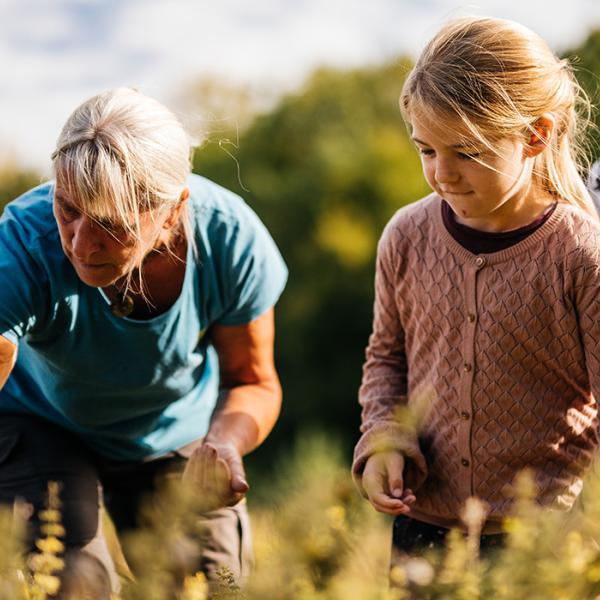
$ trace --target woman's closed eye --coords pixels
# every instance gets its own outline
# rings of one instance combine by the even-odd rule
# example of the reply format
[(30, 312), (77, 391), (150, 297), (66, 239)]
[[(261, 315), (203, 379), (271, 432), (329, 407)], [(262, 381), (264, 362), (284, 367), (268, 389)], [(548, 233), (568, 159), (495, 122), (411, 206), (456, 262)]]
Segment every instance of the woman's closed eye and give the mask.
[(95, 223), (104, 230), (111, 235), (117, 238), (120, 238), (126, 236), (128, 232), (126, 228), (123, 224), (118, 223), (109, 219), (95, 219)]
[(80, 214), (78, 210), (70, 206), (62, 204), (58, 204), (58, 209), (59, 215), (62, 221), (69, 223), (76, 219)]

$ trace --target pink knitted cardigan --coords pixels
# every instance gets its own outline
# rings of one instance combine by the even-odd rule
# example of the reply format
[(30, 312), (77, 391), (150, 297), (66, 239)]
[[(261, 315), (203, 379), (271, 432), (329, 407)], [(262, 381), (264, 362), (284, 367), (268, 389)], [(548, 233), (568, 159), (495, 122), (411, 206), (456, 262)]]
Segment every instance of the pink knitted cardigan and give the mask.
[(440, 198), (434, 194), (398, 211), (386, 227), (378, 246), (373, 329), (368, 345), (359, 400), (362, 406), (362, 435), (355, 449), (353, 473), (358, 486), (366, 459), (375, 452), (395, 448), (406, 456), (405, 485), (416, 491), (416, 501), (410, 513), (414, 518), (437, 525), (460, 526), (460, 517), (466, 498), (476, 495), (488, 505), (489, 513), (484, 532), (500, 531), (500, 522), (510, 509), (514, 476), (526, 467), (533, 472), (539, 503), (565, 509), (572, 507), (599, 441), (596, 397), (600, 398), (600, 225), (577, 208), (560, 202), (551, 217), (529, 237), (508, 249), (490, 254), (474, 255), (456, 243), (442, 223)]

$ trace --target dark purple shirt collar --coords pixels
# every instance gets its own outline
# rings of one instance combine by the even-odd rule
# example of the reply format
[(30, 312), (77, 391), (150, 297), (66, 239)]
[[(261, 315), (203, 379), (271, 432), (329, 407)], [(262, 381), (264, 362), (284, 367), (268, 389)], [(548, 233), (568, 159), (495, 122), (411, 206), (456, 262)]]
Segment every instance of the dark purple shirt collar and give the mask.
[(488, 232), (477, 230), (457, 222), (455, 214), (448, 203), (442, 199), (442, 214), (444, 225), (452, 237), (462, 246), (473, 254), (486, 254), (504, 250), (522, 241), (543, 225), (552, 214), (557, 206), (556, 202), (547, 208), (544, 213), (532, 222), (518, 229), (504, 232)]

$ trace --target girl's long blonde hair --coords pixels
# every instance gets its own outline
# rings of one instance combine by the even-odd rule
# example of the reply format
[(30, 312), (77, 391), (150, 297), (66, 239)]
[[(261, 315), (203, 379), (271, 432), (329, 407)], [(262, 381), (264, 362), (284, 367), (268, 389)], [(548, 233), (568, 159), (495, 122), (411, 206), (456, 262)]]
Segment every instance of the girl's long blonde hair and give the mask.
[[(191, 149), (189, 139), (181, 124), (172, 112), (159, 102), (130, 88), (119, 88), (101, 93), (87, 100), (73, 111), (63, 128), (52, 156), (54, 173), (58, 184), (65, 187), (76, 200), (77, 207), (92, 218), (103, 221), (108, 220), (123, 228), (140, 243), (140, 215), (149, 210), (155, 217), (173, 209), (181, 200), (191, 168)], [(188, 213), (184, 209), (181, 224), (189, 244), (194, 245)], [(140, 253), (139, 263), (145, 250), (138, 244)], [(130, 278), (127, 282), (127, 288), (132, 283)]]
[(495, 18), (463, 17), (447, 23), (426, 46), (404, 84), (400, 100), (401, 111), (409, 124), (414, 111), (423, 109), (436, 111), (442, 115), (456, 116), (479, 143), (492, 150), (494, 139), (517, 136), (526, 144), (536, 132), (535, 124), (544, 113), (551, 113), (556, 121), (555, 133), (547, 143), (547, 148), (533, 160), (533, 182), (561, 201), (576, 205), (595, 218), (597, 214), (581, 174), (588, 166), (585, 149), (580, 141), (590, 121), (590, 102), (576, 80), (569, 62), (557, 58), (542, 39), (532, 31), (514, 22)]

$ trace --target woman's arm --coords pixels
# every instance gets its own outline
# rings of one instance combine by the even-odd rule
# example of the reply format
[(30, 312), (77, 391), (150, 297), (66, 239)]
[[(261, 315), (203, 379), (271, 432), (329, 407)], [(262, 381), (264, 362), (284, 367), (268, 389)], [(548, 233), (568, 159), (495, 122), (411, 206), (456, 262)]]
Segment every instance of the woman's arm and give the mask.
[(0, 336), (0, 389), (2, 389), (14, 366), (17, 355), (17, 346), (2, 336)]
[(262, 443), (272, 429), (279, 415), (282, 397), (281, 388), (274, 364), (273, 348), (274, 344), (274, 311), (271, 307), (266, 313), (247, 324), (235, 326), (214, 325), (209, 333), (219, 358), (221, 391), (204, 444), (195, 450), (189, 460), (183, 479), (196, 485), (212, 498), (213, 505), (227, 505), (239, 501), (248, 490), (242, 457)]
[(230, 442), (234, 444), (241, 455), (245, 455), (262, 443), (272, 429), (279, 415), (282, 396), (281, 388), (274, 363), (273, 349), (274, 345), (274, 309), (270, 310), (248, 324), (236, 326), (214, 326), (211, 331), (212, 342), (219, 356), (221, 391), (206, 440), (208, 442)]

